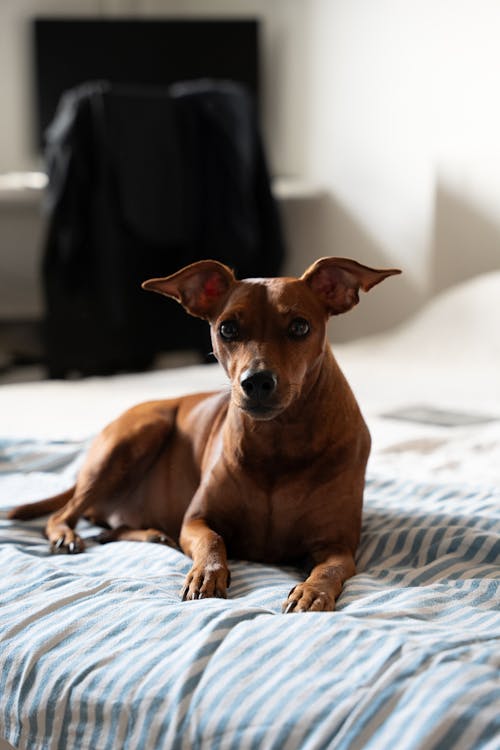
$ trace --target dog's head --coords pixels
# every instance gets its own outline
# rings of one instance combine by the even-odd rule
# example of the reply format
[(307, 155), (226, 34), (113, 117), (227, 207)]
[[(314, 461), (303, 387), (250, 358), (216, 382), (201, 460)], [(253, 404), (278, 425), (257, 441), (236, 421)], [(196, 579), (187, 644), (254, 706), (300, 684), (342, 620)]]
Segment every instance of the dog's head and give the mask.
[(398, 269), (374, 270), (349, 259), (329, 257), (318, 260), (299, 278), (270, 278), (237, 280), (230, 269), (217, 261), (207, 260), (192, 264), (168, 277), (148, 280), (142, 286), (177, 300), (192, 315), (206, 319), (210, 323), (214, 353), (231, 380), (233, 402), (245, 412), (256, 419), (271, 419), (282, 412), (303, 393), (304, 388), (318, 372), (326, 345), (326, 324), (329, 316), (349, 311), (359, 300), (359, 289), (367, 291), (390, 275), (400, 273)]

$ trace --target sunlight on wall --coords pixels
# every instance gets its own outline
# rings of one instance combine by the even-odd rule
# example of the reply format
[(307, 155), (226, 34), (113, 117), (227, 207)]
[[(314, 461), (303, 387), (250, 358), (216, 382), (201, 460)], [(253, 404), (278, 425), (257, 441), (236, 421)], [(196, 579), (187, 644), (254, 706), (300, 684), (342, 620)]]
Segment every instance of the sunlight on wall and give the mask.
[[(398, 262), (407, 268), (417, 291), (433, 285), (436, 226), (441, 220), (435, 213), (443, 204), (436, 198), (446, 185), (500, 224), (499, 182), (500, 178), (500, 98), (497, 94), (500, 51), (497, 34), (500, 27), (500, 4), (494, 0), (423, 0), (403, 3), (396, 0), (317, 0), (313, 17), (311, 48), (316, 49), (315, 67), (311, 77), (311, 137), (309, 141), (309, 167), (312, 174), (326, 184), (353, 224), (359, 225), (390, 262)], [(460, 251), (468, 253), (471, 273), (477, 248), (462, 246)]]

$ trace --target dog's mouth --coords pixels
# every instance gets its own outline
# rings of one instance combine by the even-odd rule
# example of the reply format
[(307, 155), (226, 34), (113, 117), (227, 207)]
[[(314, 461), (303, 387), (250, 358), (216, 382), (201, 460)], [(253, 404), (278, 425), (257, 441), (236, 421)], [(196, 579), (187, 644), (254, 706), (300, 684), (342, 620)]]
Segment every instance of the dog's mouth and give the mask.
[(282, 412), (282, 406), (275, 404), (273, 405), (269, 404), (245, 402), (240, 402), (238, 405), (241, 410), (255, 420), (268, 420), (272, 419)]

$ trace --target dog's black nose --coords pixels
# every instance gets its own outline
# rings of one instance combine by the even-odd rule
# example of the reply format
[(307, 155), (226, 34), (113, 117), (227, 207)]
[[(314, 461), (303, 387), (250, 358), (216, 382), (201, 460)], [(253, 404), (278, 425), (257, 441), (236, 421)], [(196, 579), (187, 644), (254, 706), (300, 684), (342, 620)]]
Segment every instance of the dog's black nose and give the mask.
[(240, 385), (246, 396), (257, 403), (265, 403), (273, 394), (277, 385), (277, 377), (272, 371), (266, 370), (255, 371), (251, 370), (246, 370), (242, 375), (240, 379)]

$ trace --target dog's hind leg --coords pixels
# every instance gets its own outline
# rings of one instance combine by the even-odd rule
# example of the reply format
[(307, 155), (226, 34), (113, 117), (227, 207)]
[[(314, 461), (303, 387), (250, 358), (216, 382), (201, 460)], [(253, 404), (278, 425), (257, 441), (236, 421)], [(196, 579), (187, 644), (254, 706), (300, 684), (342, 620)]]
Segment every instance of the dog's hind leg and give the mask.
[(146, 542), (166, 545), (174, 548), (179, 549), (177, 543), (162, 531), (153, 528), (143, 529), (134, 529), (124, 525), (114, 529), (105, 530), (96, 538), (99, 543), (104, 544), (115, 541), (133, 541)]
[(77, 553), (84, 550), (84, 542), (74, 530), (79, 518), (87, 514), (98, 518), (106, 516), (105, 507), (122, 494), (122, 501), (126, 503), (126, 495), (134, 489), (145, 476), (163, 448), (175, 424), (178, 400), (150, 402), (134, 407), (126, 412), (104, 429), (93, 442), (78, 477), (74, 493), (63, 508), (49, 517), (45, 531), (53, 553)]

